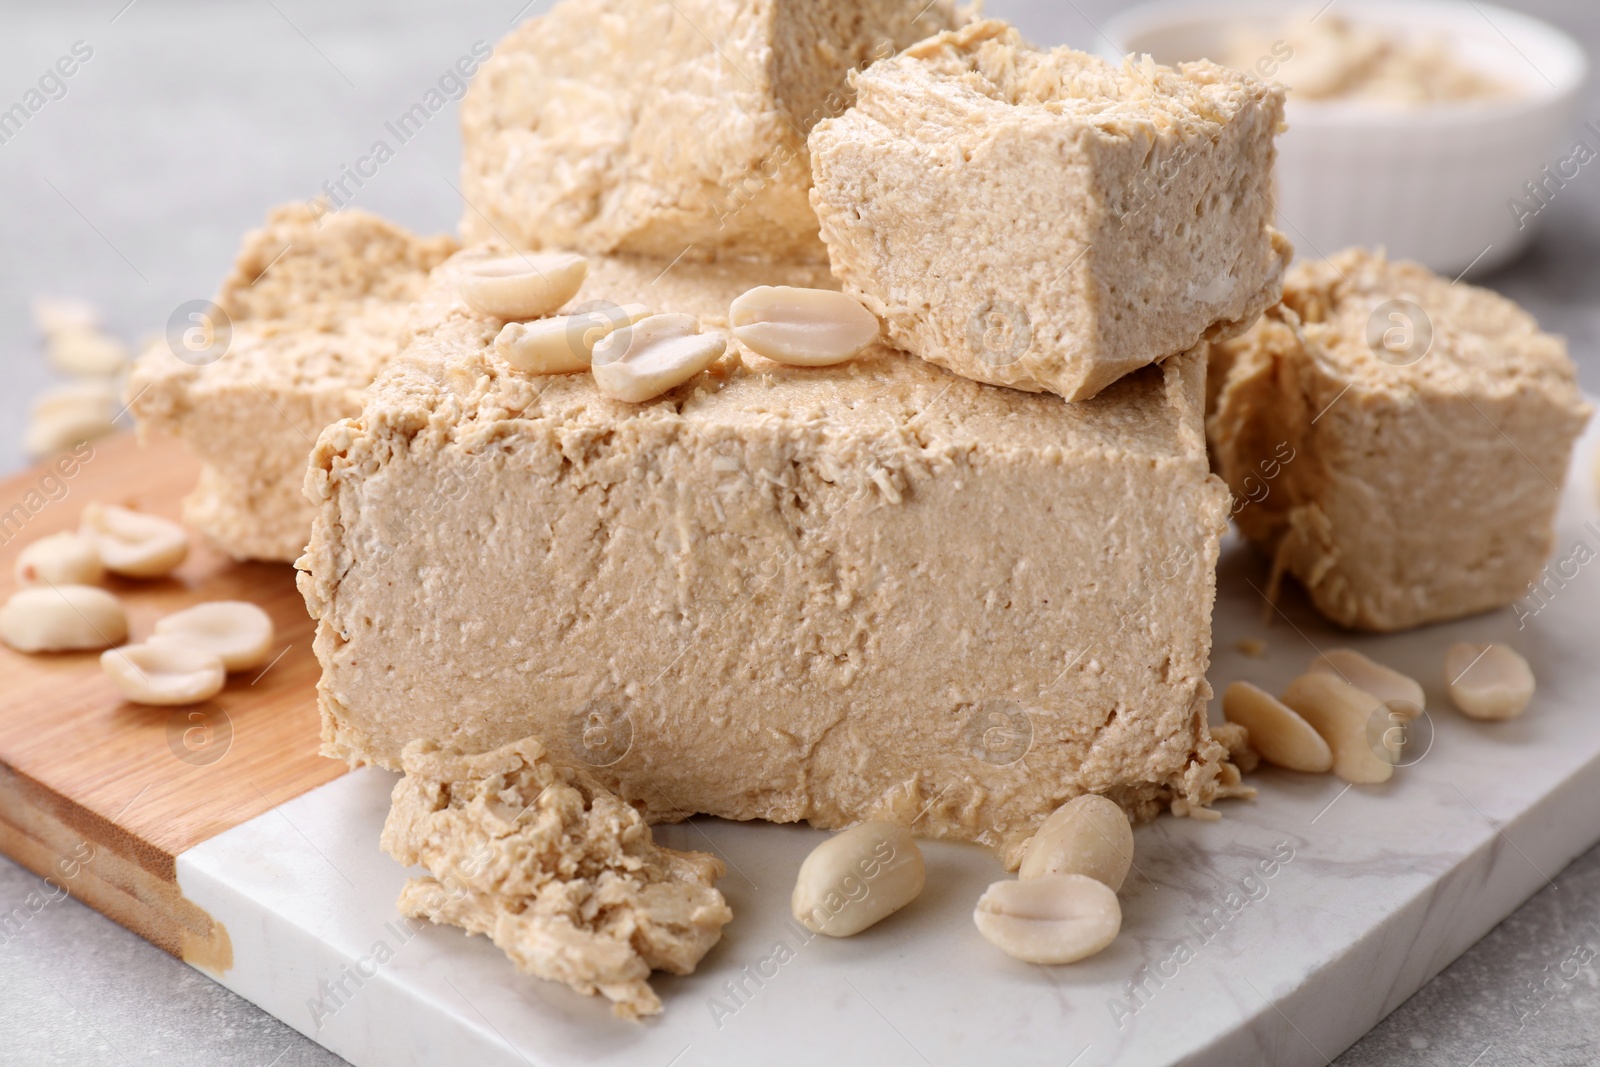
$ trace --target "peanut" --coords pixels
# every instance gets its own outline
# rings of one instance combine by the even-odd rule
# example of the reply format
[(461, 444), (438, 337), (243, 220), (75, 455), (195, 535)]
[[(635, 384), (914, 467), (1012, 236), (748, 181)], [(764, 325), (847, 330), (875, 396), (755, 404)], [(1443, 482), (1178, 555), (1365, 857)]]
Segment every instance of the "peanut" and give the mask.
[(1131, 865), (1134, 845), (1131, 825), (1120, 806), (1102, 796), (1087, 794), (1066, 802), (1046, 819), (1025, 850), (1018, 877), (1025, 881), (1061, 874), (1081, 874), (1095, 879), (1116, 892), (1121, 889)]
[(120, 374), (126, 366), (129, 358), (127, 348), (113, 338), (93, 330), (78, 329), (59, 332), (50, 336), (48, 346), (50, 358), (58, 369), (70, 375), (88, 378), (113, 377)]
[(1347, 781), (1358, 784), (1375, 784), (1387, 781), (1393, 776), (1393, 760), (1380, 757), (1369, 740), (1368, 728), (1373, 715), (1385, 706), (1377, 698), (1328, 673), (1316, 672), (1303, 675), (1292, 682), (1281, 698), (1283, 703), (1303, 717), (1327, 742), (1333, 756), (1332, 773)]
[(85, 301), (72, 298), (38, 297), (32, 301), (32, 313), (37, 328), (47, 338), (70, 332), (94, 332), (100, 328), (100, 316), (94, 306)]
[(594, 349), (592, 373), (601, 392), (610, 398), (635, 403), (647, 402), (686, 382), (712, 365), (726, 351), (726, 342), (720, 334), (699, 334), (700, 322), (693, 315), (663, 314), (645, 318), (628, 330), (619, 330), (598, 343)]
[(533, 375), (550, 375), (586, 371), (591, 367), (595, 345), (621, 328), (633, 325), (653, 314), (647, 307), (635, 304), (567, 316), (558, 316), (527, 323), (513, 322), (506, 325), (496, 339), (496, 352), (517, 370)]
[(1290, 770), (1315, 774), (1328, 773), (1333, 767), (1334, 757), (1327, 741), (1300, 714), (1249, 682), (1236, 681), (1224, 691), (1223, 708), (1226, 720), (1246, 727), (1250, 746), (1268, 762)]
[(754, 352), (784, 364), (803, 367), (823, 367), (851, 360), (880, 337), (882, 326), (875, 315), (854, 298), (837, 291), (789, 287), (758, 286), (733, 301), (729, 318), (734, 336)]
[(1116, 893), (1104, 884), (1083, 874), (1050, 875), (1027, 881), (1002, 881), (992, 884), (977, 904), (973, 919), (983, 937), (1009, 955), (1025, 962), (1044, 964), (1067, 964), (1089, 957), (1108, 947), (1120, 932), (1121, 912)]
[(97, 440), (115, 433), (118, 428), (109, 417), (70, 411), (31, 416), (24, 433), (23, 448), (29, 456), (37, 459), (51, 456), (83, 442)]
[(257, 605), (245, 602), (220, 601), (204, 603), (162, 618), (155, 626), (151, 643), (175, 643), (209, 652), (219, 658), (228, 672), (249, 670), (263, 665), (271, 654), (275, 631), (271, 618)]
[(31, 653), (100, 650), (120, 643), (128, 637), (128, 622), (121, 601), (103, 589), (78, 585), (29, 587), (13, 595), (0, 610), (0, 641), (20, 652)]
[(53, 387), (37, 395), (30, 406), (30, 414), (36, 420), (78, 416), (111, 422), (119, 407), (119, 390), (113, 382), (99, 379), (85, 379)]
[(1368, 693), (1408, 719), (1414, 719), (1424, 711), (1425, 699), (1423, 687), (1410, 677), (1372, 660), (1358, 652), (1347, 649), (1335, 649), (1317, 656), (1308, 669), (1312, 672), (1332, 674)]
[(20, 585), (98, 585), (104, 580), (105, 572), (93, 540), (75, 533), (64, 532), (45, 537), (30, 544), (19, 554), (15, 567), (15, 575)]
[(790, 904), (794, 917), (813, 932), (835, 937), (849, 937), (871, 926), (913, 901), (921, 892), (925, 882), (924, 860), (909, 830), (885, 822), (867, 822), (837, 834), (813, 850), (801, 866)]
[(226, 674), (221, 658), (203, 649), (171, 643), (143, 643), (105, 651), (101, 657), (102, 668), (130, 703), (154, 706), (182, 706), (201, 703), (215, 697), (225, 686)]
[(188, 536), (182, 527), (168, 520), (115, 506), (92, 503), (85, 507), (80, 524), (80, 532), (93, 540), (105, 569), (120, 576), (139, 579), (153, 579), (167, 576), (183, 562), (189, 551)]
[(1461, 643), (1451, 646), (1445, 657), (1445, 672), (1448, 689), (1453, 703), (1465, 716), (1484, 721), (1503, 721), (1516, 718), (1526, 712), (1535, 691), (1535, 679), (1528, 661), (1506, 645)]
[(519, 254), (470, 264), (463, 268), (457, 282), (461, 297), (478, 313), (507, 321), (528, 321), (552, 314), (576, 296), (587, 276), (589, 267), (587, 259), (574, 253), (547, 252)]

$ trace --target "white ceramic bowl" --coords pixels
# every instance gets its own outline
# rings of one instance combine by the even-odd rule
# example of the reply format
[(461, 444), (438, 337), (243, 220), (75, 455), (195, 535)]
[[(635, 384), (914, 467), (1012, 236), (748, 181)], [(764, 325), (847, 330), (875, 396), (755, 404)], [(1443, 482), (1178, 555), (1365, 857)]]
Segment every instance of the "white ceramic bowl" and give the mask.
[[(1511, 259), (1527, 245), (1545, 212), (1524, 183), (1544, 183), (1546, 203), (1563, 195), (1559, 168), (1574, 173), (1572, 122), (1577, 94), (1588, 72), (1584, 50), (1567, 34), (1533, 18), (1487, 4), (1454, 0), (1336, 0), (1330, 10), (1352, 23), (1402, 33), (1441, 35), (1461, 61), (1520, 89), (1519, 95), (1502, 99), (1397, 108), (1360, 101), (1297, 100), (1291, 95), (1287, 114), (1289, 129), (1279, 140), (1278, 207), (1282, 227), (1303, 256), (1324, 256), (1351, 245), (1386, 248), (1391, 256), (1415, 260), (1451, 276), (1472, 267), (1479, 271)], [(1280, 0), (1164, 0), (1127, 11), (1105, 28), (1116, 54), (1147, 53), (1163, 64), (1223, 55), (1230, 33), (1243, 25), (1267, 32), (1308, 11)], [(1600, 154), (1599, 120), (1577, 133), (1593, 153)], [(1600, 180), (1600, 158), (1580, 168)]]

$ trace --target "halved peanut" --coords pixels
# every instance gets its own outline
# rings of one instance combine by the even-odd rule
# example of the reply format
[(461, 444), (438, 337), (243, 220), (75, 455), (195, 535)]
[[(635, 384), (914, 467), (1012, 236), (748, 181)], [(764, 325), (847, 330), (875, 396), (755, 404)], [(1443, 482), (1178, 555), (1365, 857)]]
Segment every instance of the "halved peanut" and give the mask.
[(590, 367), (595, 346), (618, 329), (635, 324), (654, 313), (643, 305), (633, 304), (570, 315), (540, 319), (530, 323), (511, 322), (504, 327), (496, 339), (496, 352), (517, 370), (533, 375), (549, 375), (587, 371)]
[(174, 643), (202, 650), (217, 656), (229, 672), (249, 670), (263, 665), (271, 654), (275, 632), (271, 617), (256, 604), (233, 601), (220, 601), (200, 604), (164, 617), (156, 623), (150, 643)]
[(1519, 717), (1528, 707), (1535, 691), (1535, 680), (1531, 667), (1525, 658), (1505, 645), (1459, 643), (1450, 647), (1445, 656), (1445, 677), (1452, 701), (1461, 712), (1472, 718), (1485, 721), (1503, 721)]
[(1331, 674), (1318, 672), (1303, 675), (1293, 681), (1281, 698), (1282, 702), (1305, 719), (1328, 743), (1333, 755), (1332, 771), (1339, 777), (1355, 784), (1375, 784), (1387, 781), (1393, 776), (1393, 761), (1380, 758), (1369, 738), (1369, 725), (1375, 712), (1385, 709), (1382, 701)]
[(100, 588), (78, 585), (29, 587), (14, 594), (0, 610), (0, 641), (20, 652), (30, 653), (98, 650), (118, 644), (128, 637), (128, 622), (122, 603), (114, 596)]
[(730, 305), (730, 324), (735, 337), (754, 352), (790, 366), (819, 367), (842, 363), (856, 356), (880, 337), (882, 328), (878, 318), (855, 298), (835, 290), (762, 286), (746, 292)]
[(1025, 881), (1061, 874), (1082, 874), (1103, 883), (1115, 892), (1121, 889), (1132, 862), (1134, 842), (1130, 823), (1121, 807), (1101, 795), (1087, 794), (1066, 802), (1048, 817), (1026, 847), (1018, 876)]
[(1326, 773), (1333, 768), (1334, 757), (1327, 741), (1297, 712), (1251, 683), (1236, 681), (1228, 686), (1223, 695), (1223, 712), (1228, 721), (1246, 727), (1250, 746), (1268, 762), (1290, 770), (1315, 774)]
[(168, 520), (115, 506), (92, 503), (85, 507), (79, 531), (94, 541), (103, 564), (108, 571), (121, 576), (140, 579), (153, 579), (167, 576), (183, 562), (189, 551), (188, 535), (181, 526)]
[(992, 884), (977, 903), (973, 918), (980, 933), (992, 944), (1016, 959), (1037, 964), (1067, 964), (1089, 957), (1108, 947), (1119, 933), (1122, 919), (1117, 894), (1103, 883), (1084, 875), (1064, 874), (1023, 881), (1002, 881)]
[(125, 345), (113, 338), (93, 330), (69, 330), (50, 335), (48, 349), (51, 360), (60, 371), (76, 376), (98, 378), (119, 375), (128, 364), (129, 354)]
[(617, 331), (600, 342), (594, 349), (592, 372), (600, 391), (611, 398), (634, 403), (647, 402), (682, 384), (711, 366), (726, 351), (726, 340), (718, 333), (701, 334), (699, 320), (692, 315), (662, 314), (647, 317), (628, 330)]
[(104, 580), (105, 571), (93, 540), (71, 532), (62, 532), (33, 542), (23, 549), (16, 562), (15, 575), (20, 585), (97, 585)]
[(1312, 662), (1308, 671), (1332, 674), (1372, 695), (1408, 719), (1414, 719), (1424, 711), (1425, 697), (1423, 688), (1415, 679), (1376, 662), (1356, 651), (1347, 649), (1335, 649), (1319, 655)]
[(457, 284), (463, 299), (478, 313), (509, 321), (533, 320), (552, 314), (576, 296), (587, 276), (589, 265), (585, 257), (567, 251), (520, 254), (473, 263), (462, 268)]
[(101, 657), (102, 668), (118, 687), (125, 699), (132, 703), (154, 706), (181, 706), (201, 703), (214, 697), (223, 690), (226, 674), (221, 658), (201, 648), (183, 646), (173, 643), (142, 643), (106, 651)]
[(792, 915), (811, 931), (835, 937), (849, 937), (875, 924), (914, 900), (922, 891), (925, 881), (924, 859), (910, 832), (894, 823), (865, 822), (830, 838), (811, 852), (801, 866), (791, 900)]

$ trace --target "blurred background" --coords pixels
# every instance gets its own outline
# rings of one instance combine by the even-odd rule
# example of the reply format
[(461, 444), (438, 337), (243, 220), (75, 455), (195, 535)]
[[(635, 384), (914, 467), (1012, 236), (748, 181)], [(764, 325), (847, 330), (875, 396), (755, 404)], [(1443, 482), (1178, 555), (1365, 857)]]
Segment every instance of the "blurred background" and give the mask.
[[(161, 331), (179, 304), (211, 296), (230, 265), (241, 236), (279, 202), (311, 198), (385, 135), (384, 124), (416, 103), (477, 42), (495, 43), (513, 24), (550, 6), (547, 0), (91, 0), (73, 3), (0, 1), (0, 112), (20, 101), (63, 56), (78, 56), (75, 71), (19, 129), (4, 128), (0, 158), (0, 475), (23, 466), (22, 437), (31, 397), (64, 379), (48, 365), (29, 310), (33, 297), (79, 297), (99, 307), (108, 331), (130, 345)], [(50, 910), (21, 941), (0, 947), (0, 1063), (310, 1064), (338, 1061), (262, 1013), (74, 902)], [(1591, 853), (1339, 1062), (1473, 1064), (1486, 1043), (1498, 1050), (1481, 1063), (1591, 1063), (1600, 1035), (1594, 979), (1520, 1030), (1506, 1007), (1600, 910), (1600, 859)], [(1586, 166), (1541, 213), (1542, 234), (1519, 259), (1472, 278), (1526, 305), (1546, 329), (1568, 336), (1586, 389), (1600, 393), (1600, 166)], [(453, 184), (460, 150), (453, 103), (362, 186), (350, 202), (425, 234), (453, 229), (461, 211)], [(1105, 51), (1104, 27), (1129, 5), (1106, 0), (988, 0), (987, 13), (1016, 22), (1036, 43)], [(1501, 0), (1567, 30), (1593, 54), (1600, 52), (1600, 4), (1593, 0)], [(1591, 120), (1590, 143), (1600, 145), (1600, 96), (1592, 80), (1581, 90), (1569, 144)], [(0, 886), (9, 898), (26, 892), (32, 877), (0, 858)], [(1285, 13), (1305, 10), (1304, 2), (1284, 2)]]

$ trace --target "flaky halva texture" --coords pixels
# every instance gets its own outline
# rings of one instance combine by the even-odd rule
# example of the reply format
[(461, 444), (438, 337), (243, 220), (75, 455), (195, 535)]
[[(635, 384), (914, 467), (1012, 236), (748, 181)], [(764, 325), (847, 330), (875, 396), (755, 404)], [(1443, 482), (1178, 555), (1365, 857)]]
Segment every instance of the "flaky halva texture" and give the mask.
[[(895, 819), (921, 834), (989, 843), (1015, 866), (1018, 846), (1062, 801), (1085, 792), (1105, 793), (1142, 819), (1171, 802), (1193, 811), (1240, 790), (1237, 775), (1206, 728), (1211, 609), (1228, 493), (1206, 466), (1202, 418), (1204, 364), (1196, 353), (1135, 373), (1089, 402), (989, 388), (879, 345), (845, 366), (786, 368), (738, 348), (709, 372), (645, 405), (607, 400), (586, 374), (528, 378), (493, 351), (499, 323), (473, 315), (447, 282), (449, 264), (420, 308), (416, 340), (370, 393), (363, 414), (323, 433), (306, 484), (320, 511), (300, 583), (317, 626), (326, 754), (391, 767), (418, 738), (475, 752), (535, 734), (657, 821), (696, 813), (843, 828), (865, 818)], [(687, 272), (677, 285), (704, 284), (713, 307), (739, 286)], [(771, 268), (746, 266), (741, 286), (769, 281)]]
[(1572, 450), (1589, 417), (1564, 340), (1541, 332), (1529, 314), (1496, 293), (1439, 277), (1417, 264), (1389, 261), (1380, 253), (1350, 248), (1329, 260), (1301, 263), (1289, 274), (1282, 303), (1245, 335), (1214, 348), (1211, 360), (1214, 397), (1209, 429), (1217, 468), (1238, 497), (1240, 531), (1274, 555), (1276, 573), (1297, 577), (1322, 615), (1354, 630), (1395, 631), (1502, 607), (1524, 596), (1554, 547), (1553, 524)]
[[(359, 412), (362, 392), (403, 346), (411, 303), (422, 293), (429, 272), (459, 248), (450, 237), (420, 238), (387, 221), (356, 209), (330, 214), (300, 203), (274, 209), (263, 228), (250, 232), (215, 302), (228, 318), (231, 337), (218, 360), (160, 339), (143, 354), (133, 369), (127, 392), (140, 432), (178, 438), (200, 463), (200, 482), (185, 502), (184, 521), (234, 558), (293, 562), (305, 548), (313, 509), (302, 493), (306, 460), (321, 428)], [(181, 328), (203, 330), (206, 324), (196, 321)]]
[(890, 339), (910, 352), (975, 380), (1082, 400), (1134, 370), (1245, 328), (1277, 300), (1292, 249), (1272, 225), (1271, 177), (1284, 103), (1282, 88), (1204, 61), (1167, 69), (1147, 60), (1118, 66), (1074, 50), (1033, 51), (1008, 24), (989, 20), (925, 41), (852, 77), (858, 102), (845, 114), (819, 123), (809, 138), (816, 186), (812, 194), (835, 275), (887, 323)]
[[(238, 261), (216, 302), (232, 319), (232, 341), (219, 362), (196, 366), (178, 359), (164, 340), (138, 361), (129, 391), (141, 431), (182, 439), (201, 465), (199, 484), (185, 503), (185, 521), (235, 558), (293, 562), (302, 554), (310, 537), (314, 509), (303, 492), (308, 454), (322, 428), (360, 413), (363, 392), (406, 344), (416, 303), (434, 270), (459, 248), (450, 237), (420, 239), (375, 216), (354, 210), (325, 215), (298, 203), (274, 210), (265, 228), (248, 234)], [(748, 275), (733, 266), (593, 256), (583, 290), (566, 310), (643, 300), (659, 311), (690, 313), (722, 324)], [(763, 275), (771, 284), (836, 288), (824, 264), (773, 266)], [(509, 246), (482, 245), (454, 265), (511, 254)]]
[(632, 1018), (661, 1012), (661, 1002), (646, 980), (654, 969), (688, 975), (718, 940), (732, 913), (715, 885), (726, 869), (714, 856), (659, 847), (640, 814), (579, 769), (554, 764), (538, 740), (529, 738), (474, 757), (421, 742), (408, 746), (401, 757), (406, 776), (395, 786), (381, 846), (404, 865), (421, 864), (429, 874), (408, 881), (398, 901), (402, 913), (486, 935), (524, 972), (563, 983), (585, 995), (602, 994), (613, 1002), (615, 1014)]
[(462, 231), (469, 243), (499, 239), (524, 247), (666, 258), (745, 258), (778, 262), (827, 260), (808, 199), (811, 177), (805, 138), (819, 119), (850, 106), (849, 71), (963, 21), (952, 0), (565, 0), (500, 41), (463, 101)]

